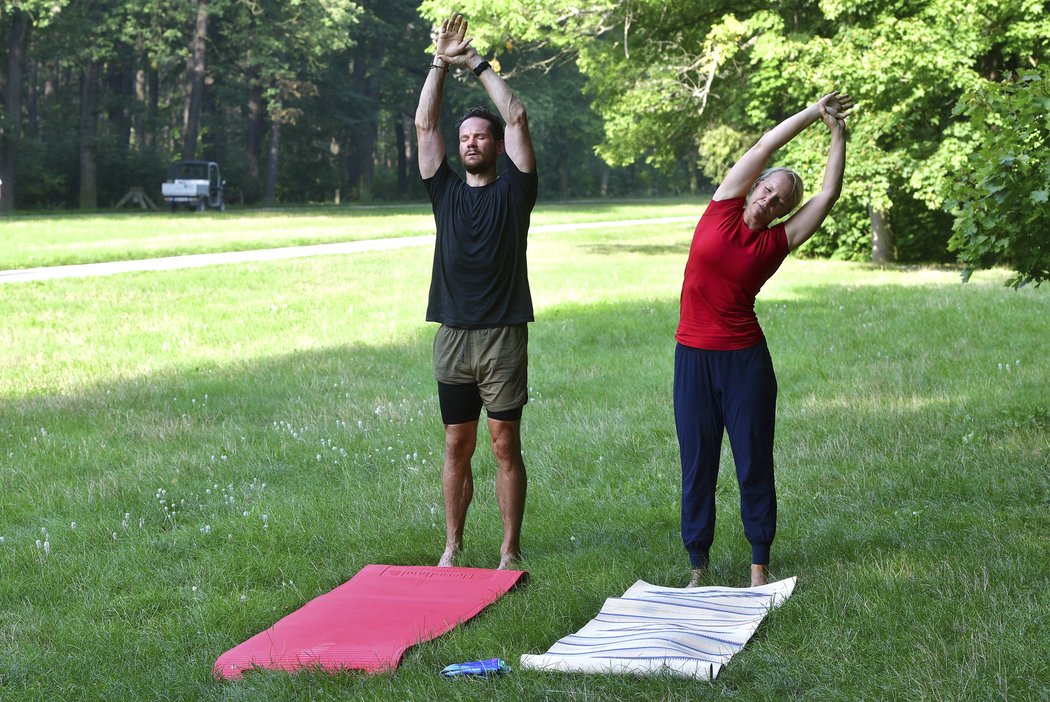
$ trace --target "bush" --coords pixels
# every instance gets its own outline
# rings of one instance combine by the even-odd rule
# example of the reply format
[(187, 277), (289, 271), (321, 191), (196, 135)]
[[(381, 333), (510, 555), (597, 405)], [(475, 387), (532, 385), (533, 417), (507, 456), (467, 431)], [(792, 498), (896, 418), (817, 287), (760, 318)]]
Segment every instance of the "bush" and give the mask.
[(1050, 81), (1046, 69), (1021, 72), (1003, 83), (983, 81), (962, 97), (955, 109), (955, 114), (968, 116), (974, 129), (973, 154), (957, 178), (948, 185), (947, 201), (956, 216), (950, 247), (967, 268), (966, 279), (973, 270), (1004, 263), (1016, 272), (1006, 283), (1013, 287), (1050, 280), (1050, 245), (1046, 239), (1050, 227), (1050, 109)]

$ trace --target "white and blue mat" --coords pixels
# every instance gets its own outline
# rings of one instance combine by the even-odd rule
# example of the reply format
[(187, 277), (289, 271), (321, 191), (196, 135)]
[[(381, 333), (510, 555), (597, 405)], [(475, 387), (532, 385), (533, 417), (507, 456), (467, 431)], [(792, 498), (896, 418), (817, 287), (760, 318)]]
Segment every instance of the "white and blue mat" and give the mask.
[(713, 680), (722, 668), (749, 640), (767, 613), (784, 602), (792, 593), (797, 579), (793, 577), (762, 586), (747, 588), (708, 587), (686, 588), (659, 587), (639, 580), (620, 597), (607, 599), (597, 616), (576, 633), (563, 637), (544, 654), (521, 656), (521, 668), (546, 671), (597, 673), (657, 674), (665, 673), (702, 680)]

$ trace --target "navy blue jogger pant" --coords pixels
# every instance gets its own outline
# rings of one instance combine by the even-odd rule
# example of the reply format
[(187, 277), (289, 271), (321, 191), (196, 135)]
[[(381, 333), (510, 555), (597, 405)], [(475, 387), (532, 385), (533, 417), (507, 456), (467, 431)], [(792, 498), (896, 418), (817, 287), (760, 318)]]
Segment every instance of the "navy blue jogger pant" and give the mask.
[(707, 567), (715, 526), (715, 493), (723, 433), (728, 432), (739, 484), (741, 517), (745, 535), (752, 547), (752, 564), (768, 564), (776, 527), (776, 498), (774, 482), (773, 457), (777, 383), (766, 341), (742, 350), (718, 351), (695, 349), (678, 344), (675, 352), (674, 407), (682, 470), (681, 531), (693, 568)]

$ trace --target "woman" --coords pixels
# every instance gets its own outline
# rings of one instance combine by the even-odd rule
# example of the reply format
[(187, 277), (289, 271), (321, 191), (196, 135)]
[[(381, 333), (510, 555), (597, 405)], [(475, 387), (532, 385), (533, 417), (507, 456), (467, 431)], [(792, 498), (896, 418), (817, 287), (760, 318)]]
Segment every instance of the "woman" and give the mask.
[[(674, 402), (682, 469), (682, 539), (691, 559), (692, 575), (688, 586), (697, 586), (708, 563), (715, 525), (715, 492), (723, 430), (729, 434), (740, 490), (741, 514), (745, 535), (752, 546), (751, 586), (767, 584), (770, 550), (776, 528), (776, 501), (773, 470), (773, 448), (777, 383), (767, 346), (754, 311), (755, 296), (790, 252), (805, 242), (819, 227), (840, 195), (845, 161), (845, 120), (854, 105), (848, 95), (833, 92), (768, 131), (742, 156), (716, 190), (695, 231), (685, 271), (675, 357)], [(795, 172), (780, 167), (763, 171), (767, 162), (776, 151), (816, 121), (823, 121), (831, 133), (831, 144), (822, 189), (786, 221), (769, 226), (796, 208), (803, 195), (802, 181)]]

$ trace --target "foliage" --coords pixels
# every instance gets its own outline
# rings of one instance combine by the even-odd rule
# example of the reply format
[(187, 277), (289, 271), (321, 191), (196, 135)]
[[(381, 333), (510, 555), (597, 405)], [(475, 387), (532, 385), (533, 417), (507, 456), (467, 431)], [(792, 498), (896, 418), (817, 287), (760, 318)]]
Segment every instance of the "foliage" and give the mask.
[(955, 209), (956, 219), (950, 245), (967, 267), (966, 278), (976, 269), (1005, 262), (1017, 272), (1007, 283), (1015, 288), (1030, 282), (1040, 284), (1050, 279), (1050, 112), (1050, 72), (1045, 69), (1020, 72), (1010, 79), (997, 83), (982, 81), (965, 95), (956, 108), (956, 114), (970, 118), (973, 148), (964, 165), (955, 171), (947, 189), (950, 205)]
[[(951, 109), (961, 94), (977, 81), (1050, 58), (1050, 19), (1041, 0), (1002, 3), (997, 0), (821, 0), (755, 6), (697, 0), (649, 0), (614, 4), (598, 2), (576, 12), (569, 3), (493, 3), (469, 0), (463, 11), (486, 16), (486, 41), (534, 41), (572, 54), (588, 80), (587, 92), (604, 123), (604, 138), (597, 151), (610, 164), (623, 165), (640, 159), (667, 170), (696, 152), (705, 174), (719, 173), (746, 148), (736, 135), (756, 135), (832, 89), (846, 90), (860, 103), (851, 122), (844, 193), (837, 207), (849, 213), (818, 233), (806, 247), (852, 258), (870, 257), (869, 210), (878, 210), (891, 222), (904, 261), (947, 244), (948, 230), (930, 232), (925, 228), (945, 221), (937, 213), (944, 179), (968, 152), (964, 131)], [(817, 127), (785, 147), (776, 160), (801, 172), (811, 192), (821, 182), (827, 143)], [(488, 26), (492, 22), (503, 28), (503, 35)]]

